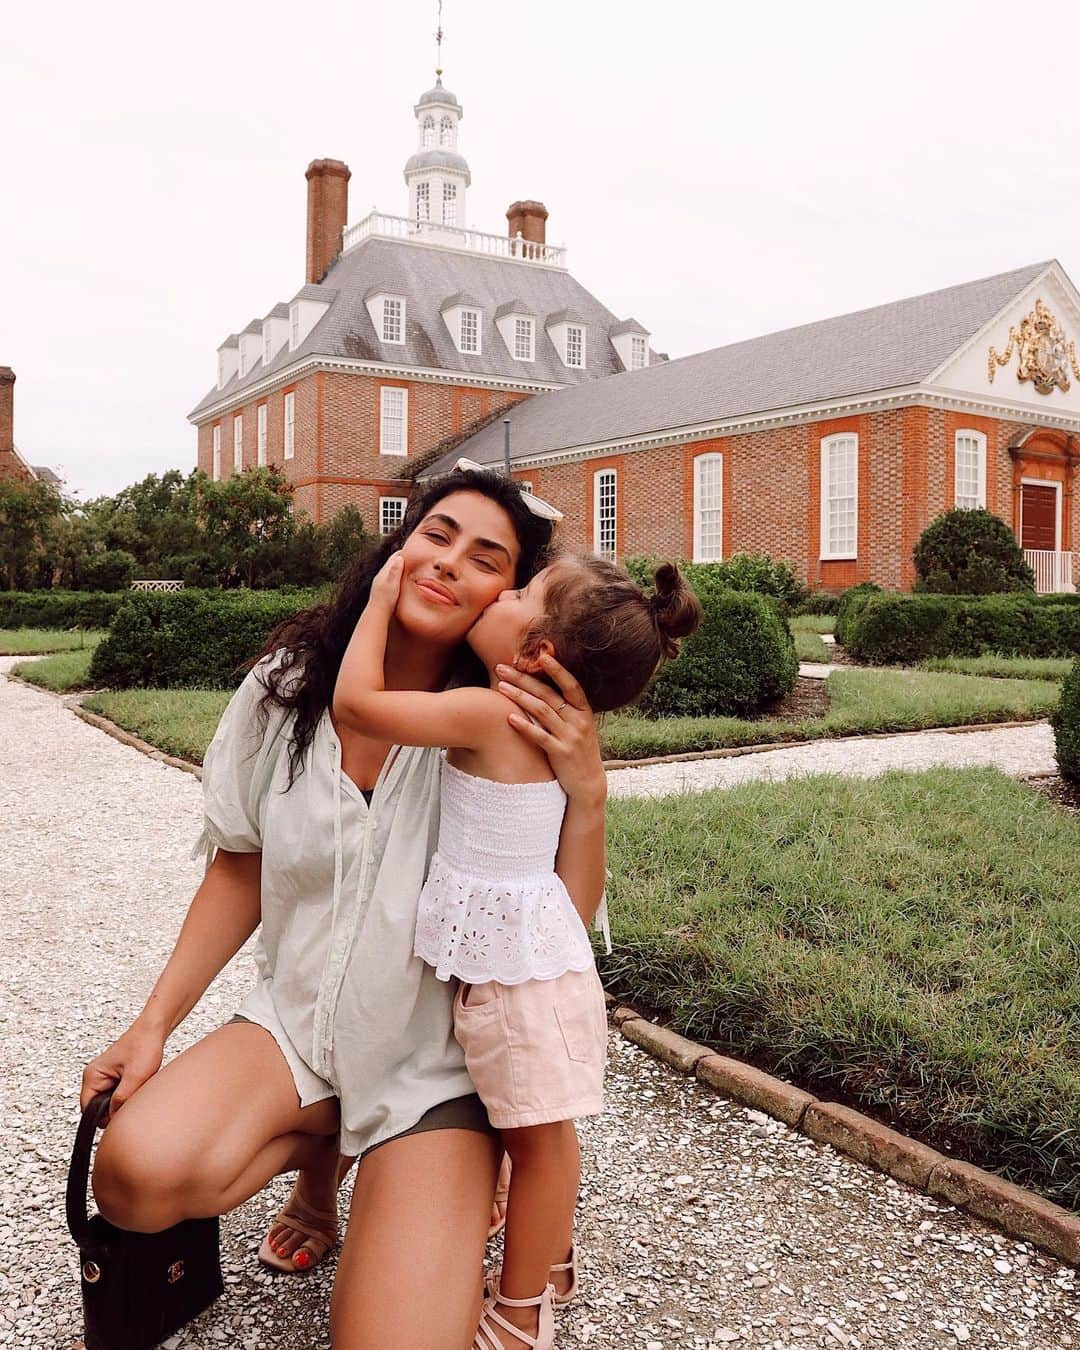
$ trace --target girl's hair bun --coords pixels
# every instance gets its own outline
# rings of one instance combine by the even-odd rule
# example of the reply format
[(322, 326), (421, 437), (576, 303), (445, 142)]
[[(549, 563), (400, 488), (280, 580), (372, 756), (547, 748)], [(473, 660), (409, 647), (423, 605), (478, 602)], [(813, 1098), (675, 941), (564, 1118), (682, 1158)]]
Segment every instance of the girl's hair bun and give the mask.
[(654, 578), (655, 591), (650, 602), (659, 633), (664, 657), (674, 659), (679, 653), (679, 639), (694, 632), (702, 620), (702, 607), (697, 597), (677, 567), (671, 563), (664, 563), (657, 568)]

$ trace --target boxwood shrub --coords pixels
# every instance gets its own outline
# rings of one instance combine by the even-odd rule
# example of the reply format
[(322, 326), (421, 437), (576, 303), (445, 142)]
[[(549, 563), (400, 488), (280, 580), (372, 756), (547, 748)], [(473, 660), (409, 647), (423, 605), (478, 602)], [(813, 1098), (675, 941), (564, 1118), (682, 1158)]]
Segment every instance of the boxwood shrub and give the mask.
[(842, 645), (847, 645), (851, 624), (871, 596), (882, 593), (882, 588), (873, 582), (863, 582), (844, 591), (840, 598), (836, 612), (837, 618), (834, 627), (835, 640)]
[(793, 607), (791, 612), (793, 616), (807, 615), (812, 616), (837, 615), (841, 597), (840, 593), (825, 591), (810, 592), (805, 598)]
[[(748, 591), (734, 591), (724, 584), (723, 571), (711, 564), (684, 564), (681, 568), (705, 609), (702, 624), (695, 634), (684, 640), (678, 660), (665, 663), (641, 702), (642, 710), (652, 715), (720, 715), (753, 713), (791, 690), (799, 671), (793, 637), (776, 601)], [(647, 584), (643, 564), (637, 564), (638, 581)]]
[(1072, 596), (1035, 596), (1018, 593), (976, 597), (918, 594), (875, 593), (850, 604), (845, 617), (845, 636), (839, 639), (857, 659), (873, 664), (912, 664), (930, 657), (976, 656), (988, 653), (1036, 657), (1068, 657), (1080, 653), (1080, 606)]
[(139, 687), (184, 687), (229, 688), (238, 685), (250, 660), (256, 655), (277, 623), (317, 600), (313, 591), (185, 591), (173, 594), (132, 592), (114, 619), (109, 635), (95, 650), (89, 676), (94, 684), (116, 688)]
[(1063, 682), (1059, 704), (1050, 718), (1055, 737), (1056, 758), (1062, 778), (1074, 784), (1080, 785), (1080, 658), (1078, 658)]
[(25, 628), (62, 629), (78, 628), (107, 629), (115, 615), (128, 598), (128, 593), (54, 590), (40, 590), (27, 592), (0, 592), (0, 628), (7, 629)]

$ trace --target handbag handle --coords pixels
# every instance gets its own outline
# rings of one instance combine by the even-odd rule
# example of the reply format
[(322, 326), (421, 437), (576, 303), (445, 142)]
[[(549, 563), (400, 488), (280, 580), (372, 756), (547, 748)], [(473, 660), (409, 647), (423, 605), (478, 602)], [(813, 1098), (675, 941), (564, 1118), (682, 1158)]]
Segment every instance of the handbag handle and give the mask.
[(66, 1185), (66, 1216), (68, 1229), (77, 1245), (83, 1246), (89, 1232), (89, 1220), (87, 1212), (87, 1192), (94, 1135), (109, 1108), (114, 1088), (96, 1095), (88, 1104), (81, 1117), (76, 1134)]

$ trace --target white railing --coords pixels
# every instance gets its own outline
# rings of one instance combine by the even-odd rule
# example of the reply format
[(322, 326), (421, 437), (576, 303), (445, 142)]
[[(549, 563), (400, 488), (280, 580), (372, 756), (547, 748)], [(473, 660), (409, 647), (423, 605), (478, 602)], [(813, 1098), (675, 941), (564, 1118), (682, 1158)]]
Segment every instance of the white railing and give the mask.
[(184, 582), (180, 580), (164, 580), (132, 580), (130, 589), (144, 591), (169, 592), (184, 590)]
[(343, 230), (342, 252), (346, 252), (372, 237), (386, 237), (437, 245), (548, 266), (565, 267), (565, 247), (525, 240), (520, 234), (514, 237), (443, 225), (432, 222), (421, 222), (374, 211), (361, 221)]
[(1035, 589), (1037, 594), (1064, 593), (1072, 593), (1076, 589), (1073, 579), (1073, 553), (1051, 550), (1024, 549), (1024, 558), (1035, 574)]

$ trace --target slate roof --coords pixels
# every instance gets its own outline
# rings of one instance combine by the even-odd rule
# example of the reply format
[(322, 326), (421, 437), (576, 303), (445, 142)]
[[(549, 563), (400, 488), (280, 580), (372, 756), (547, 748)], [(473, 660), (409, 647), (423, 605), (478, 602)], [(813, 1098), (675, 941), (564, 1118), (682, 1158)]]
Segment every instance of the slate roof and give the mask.
[[(509, 412), (513, 460), (553, 451), (619, 440), (677, 428), (917, 384), (928, 377), (1052, 264), (1040, 264), (699, 353), (577, 387), (541, 394), (515, 405)], [(425, 470), (424, 477), (446, 471), (460, 455), (482, 463), (501, 463), (503, 427), (493, 422)]]
[[(338, 258), (322, 283), (303, 285), (294, 298), (329, 300), (330, 307), (298, 348), (290, 353), (287, 343), (266, 367), (260, 358), (243, 378), (235, 375), (222, 389), (212, 388), (189, 415), (196, 421), (205, 409), (239, 394), (248, 386), (308, 355), (349, 357), (401, 366), (427, 367), (567, 385), (580, 384), (613, 374), (622, 368), (607, 335), (620, 320), (563, 269), (375, 237)], [(537, 317), (570, 310), (589, 326), (584, 369), (566, 368), (541, 323), (536, 326), (534, 361), (515, 361), (494, 324), (496, 312), (509, 299)], [(481, 354), (459, 354), (439, 310), (449, 297), (462, 294), (472, 297), (483, 312)], [(407, 297), (405, 344), (383, 344), (364, 303), (365, 296), (383, 291)], [(223, 346), (236, 343), (235, 334)]]

